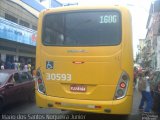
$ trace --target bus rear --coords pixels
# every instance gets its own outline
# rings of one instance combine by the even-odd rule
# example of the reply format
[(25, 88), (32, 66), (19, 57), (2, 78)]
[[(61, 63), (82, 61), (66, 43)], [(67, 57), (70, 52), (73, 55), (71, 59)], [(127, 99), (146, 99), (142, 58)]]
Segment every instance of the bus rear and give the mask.
[(36, 101), (37, 106), (47, 108), (53, 108), (100, 113), (115, 114), (129, 114), (131, 111), (133, 90), (133, 68), (131, 27), (131, 18), (129, 12), (125, 8), (116, 6), (112, 6), (108, 7), (95, 7), (88, 8), (78, 7), (65, 7), (48, 10), (42, 12), (39, 18), (38, 35), (36, 53), (37, 80)]

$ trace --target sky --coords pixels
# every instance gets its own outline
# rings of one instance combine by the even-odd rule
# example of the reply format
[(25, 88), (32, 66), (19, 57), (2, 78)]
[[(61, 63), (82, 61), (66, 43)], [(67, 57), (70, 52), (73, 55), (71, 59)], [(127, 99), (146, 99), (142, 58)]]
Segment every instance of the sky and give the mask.
[(153, 1), (154, 0), (57, 0), (60, 1), (62, 3), (79, 3), (77, 4), (82, 6), (99, 5), (103, 5), (118, 4), (126, 6), (130, 11), (132, 16), (132, 23), (133, 39), (133, 48), (134, 58), (138, 52), (137, 46), (139, 42), (139, 39), (145, 39), (146, 33), (147, 32), (146, 25), (148, 18), (150, 6)]

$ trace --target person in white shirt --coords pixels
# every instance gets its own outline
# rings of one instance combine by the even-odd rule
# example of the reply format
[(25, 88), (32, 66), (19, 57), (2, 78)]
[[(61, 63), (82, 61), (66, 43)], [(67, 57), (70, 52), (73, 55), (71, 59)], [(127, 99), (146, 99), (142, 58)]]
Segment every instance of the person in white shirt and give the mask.
[(28, 65), (26, 63), (24, 66), (24, 71), (28, 72)]
[(1, 70), (4, 70), (4, 64), (1, 65)]
[(151, 85), (150, 84), (149, 71), (146, 71), (145, 74), (144, 79), (145, 83), (144, 81), (145, 86), (144, 84), (145, 88), (142, 92), (142, 96), (141, 101), (139, 107), (139, 109), (143, 109), (145, 101), (146, 103), (146, 105), (144, 109), (144, 112), (151, 112), (152, 107), (153, 103), (151, 92), (151, 88), (150, 90)]

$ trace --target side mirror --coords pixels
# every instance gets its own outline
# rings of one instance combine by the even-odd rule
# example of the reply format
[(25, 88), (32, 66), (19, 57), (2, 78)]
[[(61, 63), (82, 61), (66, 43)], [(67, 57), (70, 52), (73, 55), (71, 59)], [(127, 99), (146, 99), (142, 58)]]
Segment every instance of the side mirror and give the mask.
[(8, 88), (15, 86), (14, 85), (14, 83), (6, 83), (5, 87)]

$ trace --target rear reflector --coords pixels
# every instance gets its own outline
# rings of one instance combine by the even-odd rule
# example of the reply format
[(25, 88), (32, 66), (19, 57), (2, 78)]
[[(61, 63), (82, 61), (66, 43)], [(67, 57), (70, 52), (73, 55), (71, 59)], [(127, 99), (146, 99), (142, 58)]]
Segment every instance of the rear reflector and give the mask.
[(95, 109), (99, 109), (103, 107), (100, 106), (92, 105), (88, 105), (88, 108)]

